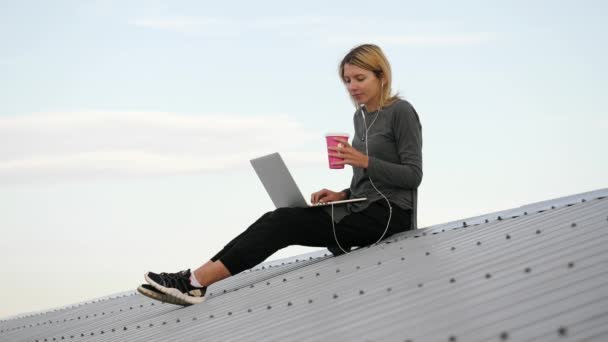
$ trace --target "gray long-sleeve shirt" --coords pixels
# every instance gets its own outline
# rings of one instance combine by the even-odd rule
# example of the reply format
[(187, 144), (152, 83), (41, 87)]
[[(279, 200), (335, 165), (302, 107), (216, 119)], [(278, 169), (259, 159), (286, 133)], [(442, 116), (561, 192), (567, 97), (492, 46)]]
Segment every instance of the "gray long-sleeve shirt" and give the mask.
[[(412, 105), (405, 100), (400, 99), (382, 109), (379, 114), (375, 112), (366, 114), (366, 122), (368, 127), (367, 138), (369, 165), (367, 169), (353, 167), (353, 176), (350, 188), (345, 190), (348, 198), (367, 197), (369, 201), (350, 203), (346, 206), (339, 206), (334, 208), (334, 221), (338, 222), (345, 216), (351, 213), (362, 211), (375, 201), (385, 199), (372, 187), (370, 176), (374, 185), (394, 204), (403, 209), (412, 209), (412, 190), (418, 187), (422, 179), (422, 139), (421, 126), (418, 115)], [(365, 125), (359, 111), (354, 113), (355, 134), (351, 142), (352, 146), (362, 153), (366, 154), (365, 137)], [(331, 206), (323, 208), (331, 215)]]

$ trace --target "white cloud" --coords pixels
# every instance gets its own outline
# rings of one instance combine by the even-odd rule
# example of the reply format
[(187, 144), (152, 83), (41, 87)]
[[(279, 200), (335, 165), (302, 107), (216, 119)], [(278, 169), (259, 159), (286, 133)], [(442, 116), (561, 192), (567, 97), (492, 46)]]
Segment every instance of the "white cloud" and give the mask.
[(322, 162), (323, 151), (311, 152), (305, 150), (311, 141), (320, 141), (321, 133), (306, 130), (297, 122), (283, 115), (249, 117), (224, 114), (197, 115), (160, 112), (111, 112), (93, 111), (89, 112), (50, 112), (0, 118), (0, 179), (45, 179), (113, 175), (140, 175), (211, 171), (243, 166), (252, 158), (279, 150), (296, 163), (303, 164)]
[(248, 18), (226, 17), (194, 16), (168, 16), (164, 17), (158, 17), (138, 18), (132, 21), (132, 24), (139, 27), (171, 31), (180, 33), (199, 34), (226, 35), (248, 32), (255, 30), (282, 29), (299, 26), (305, 28), (310, 28), (320, 24), (330, 22), (337, 18), (320, 16), (289, 16)]
[(390, 46), (427, 47), (441, 47), (460, 46), (484, 44), (496, 39), (496, 34), (491, 32), (471, 32), (469, 33), (430, 34), (383, 35), (331, 35), (327, 37), (328, 42), (332, 44), (352, 44), (356, 42), (369, 41), (384, 46)]
[(169, 16), (165, 17), (140, 18), (133, 20), (132, 24), (140, 27), (184, 33), (218, 36), (245, 34), (262, 31), (268, 34), (274, 34), (285, 37), (302, 36), (312, 36), (325, 41), (332, 45), (344, 45), (349, 46), (363, 42), (373, 42), (382, 46), (439, 47), (465, 46), (483, 44), (496, 39), (497, 34), (493, 32), (429, 33), (408, 33), (412, 31), (421, 31), (415, 28), (407, 29), (407, 34), (386, 34), (381, 32), (395, 32), (395, 26), (385, 21), (380, 21), (376, 18), (367, 16), (362, 17), (322, 16), (282, 16), (249, 18), (237, 17), (180, 16)]
[(155, 29), (166, 30), (183, 33), (213, 33), (220, 29), (226, 32), (232, 32), (235, 27), (228, 18), (212, 17), (177, 16), (165, 17), (143, 18), (136, 19), (131, 23), (136, 26)]

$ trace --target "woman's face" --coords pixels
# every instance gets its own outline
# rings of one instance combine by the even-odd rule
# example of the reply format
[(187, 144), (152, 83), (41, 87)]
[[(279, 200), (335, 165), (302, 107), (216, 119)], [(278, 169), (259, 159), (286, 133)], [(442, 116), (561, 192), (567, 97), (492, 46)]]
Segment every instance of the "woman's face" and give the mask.
[(369, 111), (375, 111), (379, 105), (380, 95), (380, 81), (373, 72), (351, 64), (345, 63), (343, 71), (343, 80), (347, 88), (349, 93), (358, 104), (364, 104)]

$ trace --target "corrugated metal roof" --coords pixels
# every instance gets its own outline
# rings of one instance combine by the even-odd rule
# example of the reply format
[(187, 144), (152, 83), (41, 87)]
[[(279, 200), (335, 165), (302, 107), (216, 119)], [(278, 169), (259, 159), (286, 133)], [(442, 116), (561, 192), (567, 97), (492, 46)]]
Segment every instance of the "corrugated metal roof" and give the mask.
[(608, 340), (608, 205), (607, 190), (599, 191), (512, 210), (508, 215), (488, 215), (397, 235), (376, 246), (361, 249), (335, 258), (317, 254), (245, 272), (213, 285), (205, 303), (184, 308), (151, 300), (134, 292), (48, 312), (0, 321), (0, 341), (166, 341), (235, 340), (446, 341), (505, 341)]

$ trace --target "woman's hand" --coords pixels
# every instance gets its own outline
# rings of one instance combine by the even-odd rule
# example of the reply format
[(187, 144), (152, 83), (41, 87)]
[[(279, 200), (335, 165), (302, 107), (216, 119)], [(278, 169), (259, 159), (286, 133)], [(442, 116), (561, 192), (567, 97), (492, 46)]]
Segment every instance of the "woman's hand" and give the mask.
[(315, 204), (319, 202), (328, 202), (342, 200), (346, 199), (346, 193), (342, 192), (335, 192), (327, 189), (323, 189), (321, 190), (316, 192), (311, 195), (311, 204)]
[(341, 138), (333, 138), (340, 143), (335, 147), (328, 147), (329, 150), (336, 151), (336, 153), (329, 153), (329, 155), (334, 157), (343, 158), (343, 161), (337, 161), (332, 164), (335, 165), (343, 165), (345, 164), (366, 169), (369, 164), (369, 157), (349, 145), (348, 140)]

